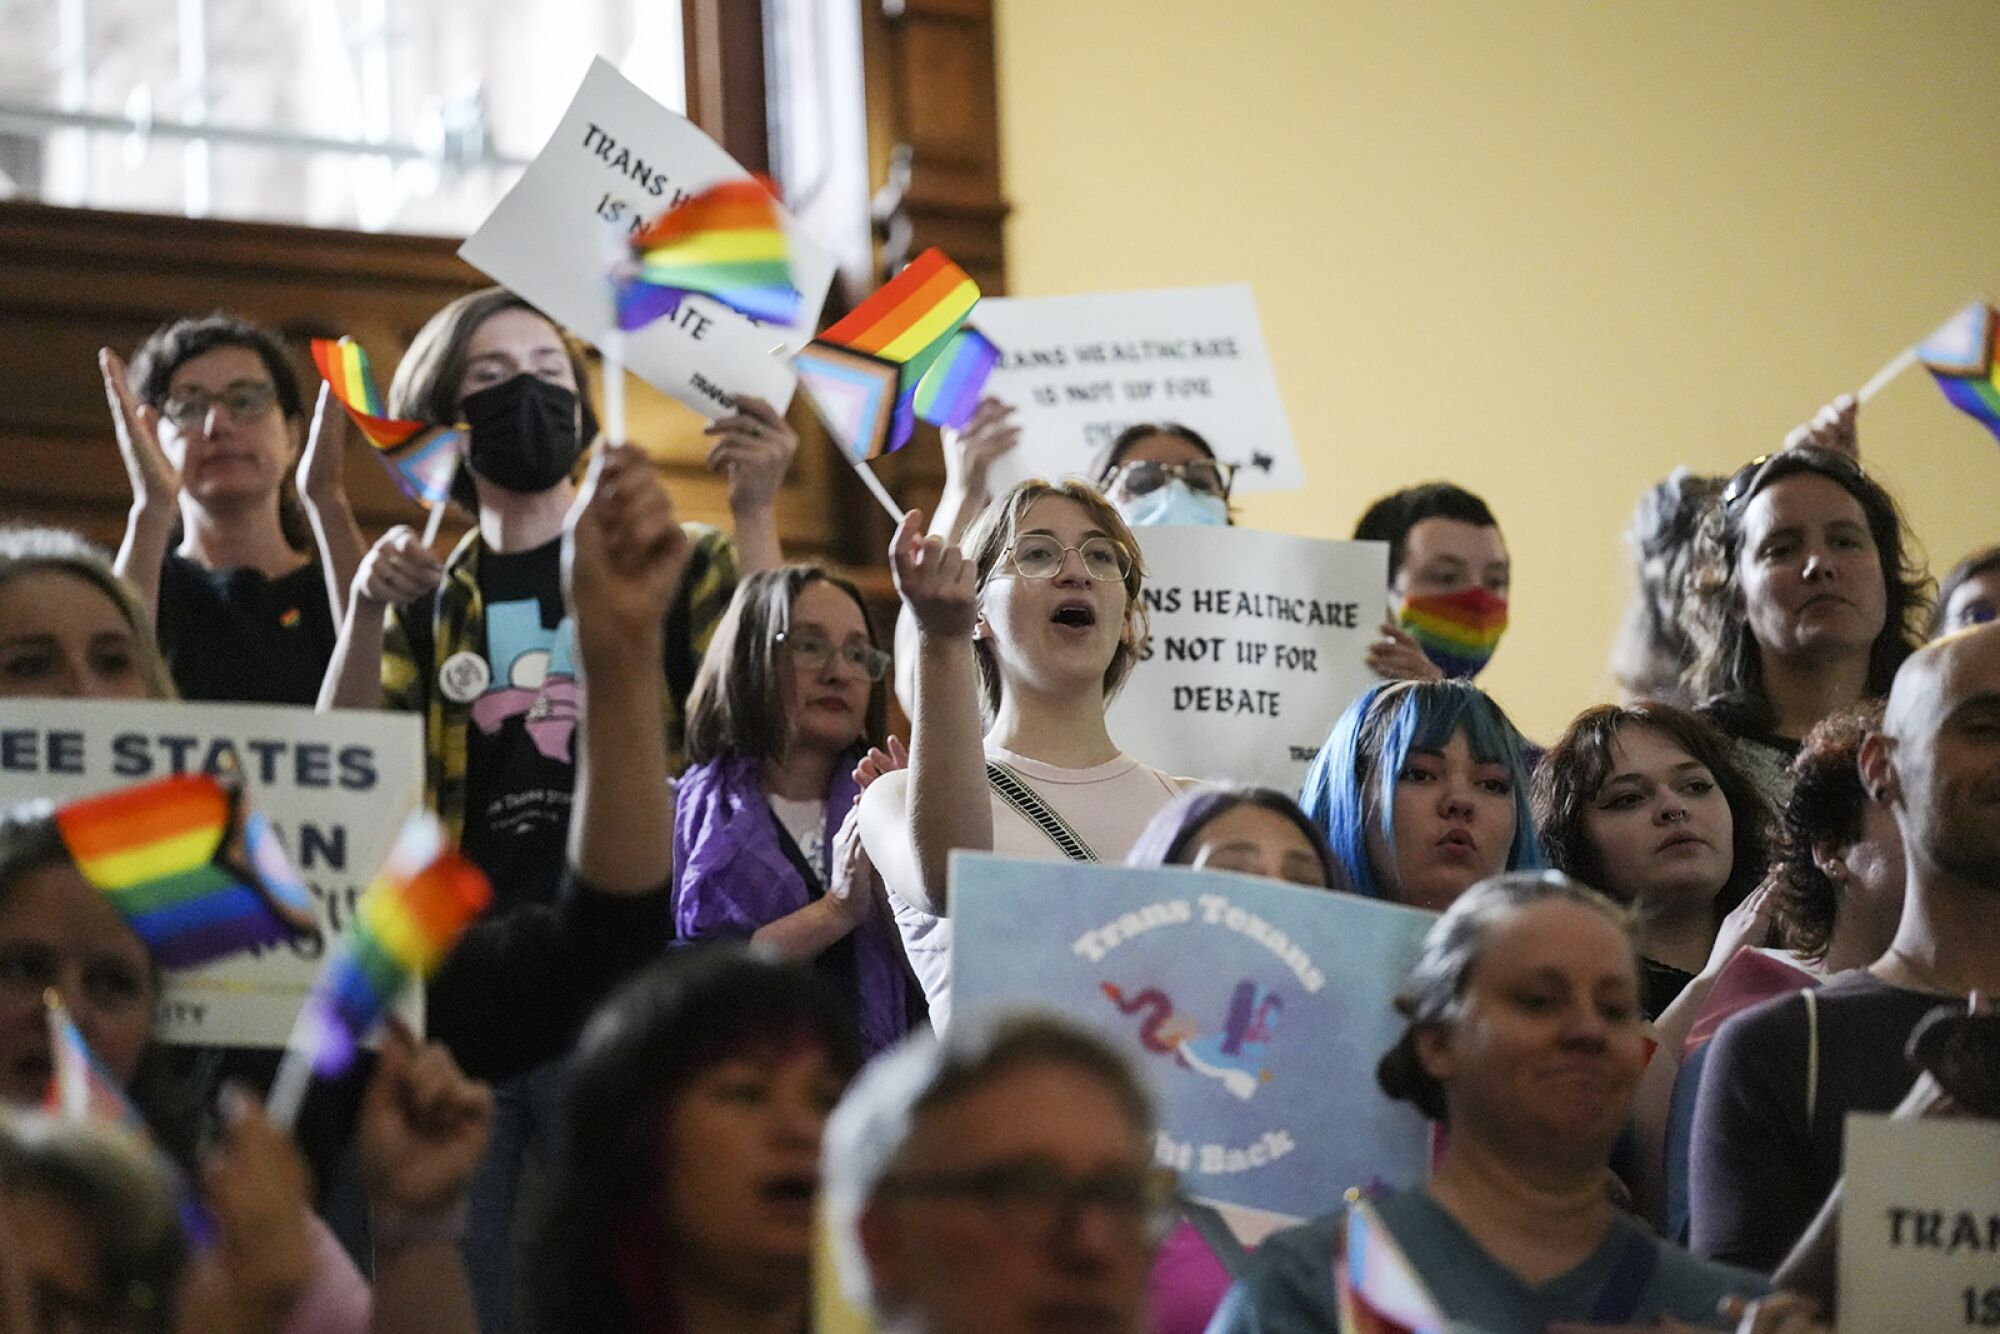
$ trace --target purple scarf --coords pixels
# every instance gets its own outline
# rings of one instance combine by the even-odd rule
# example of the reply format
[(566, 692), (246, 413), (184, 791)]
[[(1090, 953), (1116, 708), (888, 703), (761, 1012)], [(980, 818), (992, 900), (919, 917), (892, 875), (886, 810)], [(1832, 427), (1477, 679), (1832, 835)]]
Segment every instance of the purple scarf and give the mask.
[[(751, 936), (757, 929), (808, 905), (815, 896), (780, 842), (780, 825), (761, 788), (761, 761), (732, 752), (706, 764), (689, 767), (680, 780), (675, 812), (675, 927), (681, 939)], [(864, 1049), (871, 1056), (900, 1039), (907, 1027), (899, 939), (878, 911), (853, 933), (858, 994), (854, 997)], [(859, 750), (838, 759), (827, 798), (826, 851), (832, 857), (836, 835), (860, 791), (850, 775)]]

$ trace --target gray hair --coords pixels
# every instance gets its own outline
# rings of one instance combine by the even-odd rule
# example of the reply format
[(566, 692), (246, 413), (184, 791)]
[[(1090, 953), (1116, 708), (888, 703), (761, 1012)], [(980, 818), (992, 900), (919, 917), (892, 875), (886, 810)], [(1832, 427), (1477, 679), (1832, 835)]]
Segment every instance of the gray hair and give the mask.
[(115, 1131), (32, 1112), (0, 1111), (0, 1194), (30, 1193), (49, 1199), (76, 1218), (94, 1249), (91, 1259), (99, 1289), (94, 1298), (141, 1329), (165, 1331), (173, 1325), (179, 1285), (188, 1256), (174, 1180), (161, 1158), (137, 1139)]
[(1558, 871), (1516, 871), (1497, 875), (1478, 882), (1459, 897), (1427, 933), (1420, 957), (1393, 1002), (1408, 1024), (1402, 1036), (1377, 1064), (1377, 1082), (1391, 1099), (1411, 1102), (1431, 1120), (1446, 1121), (1445, 1089), (1423, 1065), (1417, 1052), (1416, 1037), (1423, 1030), (1447, 1027), (1457, 1019), (1472, 972), (1484, 954), (1497, 926), (1520, 910), (1545, 901), (1565, 900), (1599, 913), (1620, 930), (1630, 947), (1637, 969), (1636, 918), (1629, 910)]
[(920, 1116), (986, 1086), (999, 1077), (1023, 1066), (1063, 1065), (1097, 1077), (1120, 1103), (1145, 1141), (1151, 1144), (1154, 1119), (1152, 1100), (1125, 1060), (1102, 1040), (1068, 1020), (1037, 1012), (1012, 1012), (983, 1021), (958, 1019), (944, 1038), (917, 1033), (866, 1067), (831, 1115), (823, 1141), (822, 1193), (844, 1295), (859, 1307), (876, 1308), (876, 1294), (859, 1238), (859, 1221), (883, 1182), (900, 1160)]

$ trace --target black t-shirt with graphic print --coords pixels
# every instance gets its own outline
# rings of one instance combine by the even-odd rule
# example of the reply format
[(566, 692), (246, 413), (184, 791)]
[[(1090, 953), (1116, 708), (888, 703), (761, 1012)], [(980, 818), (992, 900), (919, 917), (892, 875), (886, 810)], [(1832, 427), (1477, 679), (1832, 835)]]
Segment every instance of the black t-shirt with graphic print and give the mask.
[(486, 687), (470, 704), (463, 851), (492, 879), (495, 915), (519, 905), (552, 903), (563, 873), (572, 799), (579, 692), (575, 677), (573, 629), (565, 614), (560, 585), (560, 538), (525, 552), (482, 555), (479, 571), (485, 626)]

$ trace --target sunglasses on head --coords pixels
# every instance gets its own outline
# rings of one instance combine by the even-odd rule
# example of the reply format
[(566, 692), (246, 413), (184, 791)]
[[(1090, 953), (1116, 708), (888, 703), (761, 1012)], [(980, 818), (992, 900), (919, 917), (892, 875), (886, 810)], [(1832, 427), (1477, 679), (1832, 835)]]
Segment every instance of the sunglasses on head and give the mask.
[[(1838, 481), (1868, 483), (1868, 475), (1858, 462), (1841, 453), (1810, 446), (1805, 446), (1758, 456), (1744, 465), (1732, 476), (1721, 492), (1720, 503), (1725, 514), (1733, 518), (1769, 482), (1778, 477), (1813, 472), (1832, 475)], [(1781, 466), (1789, 462), (1800, 466)]]
[(1191, 491), (1227, 498), (1233, 481), (1233, 466), (1209, 459), (1199, 459), (1179, 464), (1168, 464), (1146, 461), (1136, 461), (1123, 464), (1114, 472), (1113, 486), (1134, 497), (1151, 493), (1175, 479), (1183, 481)]

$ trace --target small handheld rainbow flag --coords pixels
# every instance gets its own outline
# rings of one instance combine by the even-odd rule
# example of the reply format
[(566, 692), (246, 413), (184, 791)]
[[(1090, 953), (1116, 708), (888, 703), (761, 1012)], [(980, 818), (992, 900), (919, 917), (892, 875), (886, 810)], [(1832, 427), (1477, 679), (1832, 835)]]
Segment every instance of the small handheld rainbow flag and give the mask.
[(100, 1063), (53, 988), (44, 992), (50, 1046), (51, 1074), (42, 1109), (61, 1120), (94, 1126), (128, 1136), (153, 1155), (174, 1188), (183, 1228), (196, 1247), (213, 1246), (217, 1236), (215, 1220), (178, 1167), (159, 1150), (145, 1121), (116, 1080)]
[(1995, 340), (2000, 340), (2000, 314), (1982, 301), (1967, 306), (1920, 344), (1916, 353), (1952, 405), (1977, 420), (2000, 440), (2000, 358)]
[(293, 871), (267, 820), (250, 808), (239, 783), (204, 775), (177, 775), (60, 807), (54, 817), (67, 849), (84, 877), (105, 893), (163, 967), (191, 967), (253, 946), (271, 944), (311, 930), (318, 918), (311, 895)]
[(1341, 1334), (1448, 1334), (1451, 1325), (1403, 1252), (1366, 1199), (1351, 1198), (1345, 1220), (1346, 1240), (1344, 1262), (1336, 1265), (1336, 1286)]
[(956, 430), (962, 428), (976, 410), (984, 385), (1001, 359), (1000, 350), (979, 331), (967, 325), (959, 330), (916, 387), (914, 398), (915, 415), (924, 421)]
[(313, 359), (336, 399), (342, 404), (400, 490), (426, 507), (435, 508), (447, 500), (466, 434), (461, 426), (441, 426), (383, 417), (383, 405), (365, 349), (345, 336), (339, 340), (314, 339), (311, 346)]
[(302, 1052), (310, 1057), (312, 1072), (324, 1075), (341, 1073), (407, 984), (433, 973), (467, 926), (491, 903), (491, 887), (485, 875), (452, 847), (436, 815), (420, 810), (407, 820), (377, 874), (360, 899), (352, 921), (309, 996), (300, 1019)]
[(612, 276), (619, 328), (631, 332), (673, 312), (689, 292), (707, 296), (755, 320), (790, 325), (798, 321), (802, 297), (793, 285), (786, 240), (772, 195), (760, 181), (745, 178), (721, 182), (674, 206), (632, 236), (630, 262), (620, 264)]
[[(976, 333), (962, 342), (954, 340), (979, 299), (978, 285), (938, 249), (931, 248), (794, 357), (794, 367), (829, 430), (854, 462), (866, 462), (902, 447), (910, 437), (918, 414), (930, 421), (962, 425), (976, 399), (999, 354), (989, 341)], [(926, 379), (934, 373), (941, 377), (927, 390)]]

